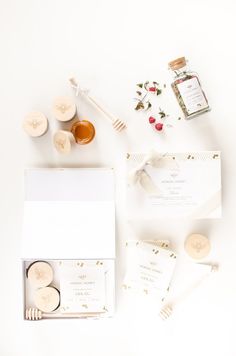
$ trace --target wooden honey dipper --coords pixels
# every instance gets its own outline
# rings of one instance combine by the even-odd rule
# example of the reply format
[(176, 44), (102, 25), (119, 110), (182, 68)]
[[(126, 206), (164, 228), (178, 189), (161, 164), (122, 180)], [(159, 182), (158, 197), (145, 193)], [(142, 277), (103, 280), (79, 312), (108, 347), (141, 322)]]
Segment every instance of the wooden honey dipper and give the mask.
[(126, 124), (121, 120), (117, 118), (110, 113), (108, 111), (101, 107), (101, 105), (90, 96), (86, 90), (82, 90), (74, 78), (70, 78), (69, 80), (72, 87), (75, 91), (75, 95), (77, 96), (80, 94), (84, 97), (98, 110), (107, 118), (112, 122), (112, 125), (115, 130), (119, 132), (126, 128)]
[(28, 320), (35, 321), (43, 319), (52, 318), (81, 318), (94, 317), (104, 313), (103, 312), (93, 313), (49, 313), (45, 313), (40, 310), (36, 308), (27, 308), (25, 314), (25, 319)]
[(182, 294), (179, 297), (178, 296), (174, 302), (164, 305), (160, 311), (159, 316), (162, 320), (167, 320), (172, 315), (173, 311), (173, 307), (179, 303), (183, 302), (185, 299), (186, 298), (197, 288), (213, 273), (217, 272), (218, 270), (218, 266), (216, 265), (209, 265), (209, 271), (200, 279), (194, 283)]

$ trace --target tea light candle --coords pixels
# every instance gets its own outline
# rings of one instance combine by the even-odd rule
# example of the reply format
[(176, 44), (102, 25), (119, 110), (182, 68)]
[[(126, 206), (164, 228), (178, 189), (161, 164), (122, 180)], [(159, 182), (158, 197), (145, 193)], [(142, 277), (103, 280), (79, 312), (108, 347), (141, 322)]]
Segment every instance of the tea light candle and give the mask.
[(58, 290), (54, 287), (46, 287), (38, 289), (37, 289), (34, 296), (34, 300), (36, 307), (40, 310), (44, 312), (51, 312), (55, 310), (59, 307), (60, 303), (60, 294)]
[(77, 120), (73, 125), (71, 129), (72, 134), (74, 135), (75, 139), (78, 144), (87, 144), (92, 141), (95, 135), (95, 129), (92, 123), (86, 120)]
[(76, 113), (76, 106), (71, 98), (67, 97), (58, 97), (54, 100), (53, 107), (53, 114), (57, 120), (64, 122), (67, 121), (71, 120), (75, 115)]
[(192, 234), (186, 239), (185, 244), (185, 250), (188, 255), (194, 259), (198, 260), (201, 259), (202, 259), (208, 255), (210, 251), (210, 243), (207, 237), (203, 235), (199, 234)]
[(49, 285), (52, 282), (53, 278), (53, 270), (51, 266), (48, 262), (40, 261), (36, 261), (31, 264), (28, 268), (26, 272), (27, 277), (31, 284), (36, 288), (44, 287)]
[(54, 134), (53, 141), (54, 146), (58, 152), (63, 154), (67, 154), (71, 151), (71, 147), (74, 142), (75, 144), (75, 139), (72, 133), (68, 131), (63, 130), (59, 130)]
[(23, 122), (23, 128), (24, 130), (29, 136), (34, 137), (39, 137), (45, 134), (48, 128), (48, 121), (45, 115), (42, 113), (38, 111), (33, 111), (26, 115), (26, 116)]

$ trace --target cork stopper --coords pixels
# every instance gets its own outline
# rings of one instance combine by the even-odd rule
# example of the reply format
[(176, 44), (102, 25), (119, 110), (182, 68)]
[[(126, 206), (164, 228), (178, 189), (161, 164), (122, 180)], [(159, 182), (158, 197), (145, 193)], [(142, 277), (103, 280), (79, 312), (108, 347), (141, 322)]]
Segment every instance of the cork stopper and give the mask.
[(185, 66), (186, 66), (186, 61), (185, 57), (182, 57), (178, 58), (168, 63), (168, 67), (172, 70), (177, 70)]

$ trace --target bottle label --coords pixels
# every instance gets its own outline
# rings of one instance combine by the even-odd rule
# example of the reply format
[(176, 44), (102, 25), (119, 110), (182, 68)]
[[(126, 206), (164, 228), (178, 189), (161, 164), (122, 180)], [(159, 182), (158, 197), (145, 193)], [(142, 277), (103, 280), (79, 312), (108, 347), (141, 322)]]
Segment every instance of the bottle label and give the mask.
[(189, 79), (177, 85), (179, 91), (187, 111), (189, 115), (209, 107), (208, 106), (208, 104), (202, 90), (198, 80), (195, 76), (194, 78)]

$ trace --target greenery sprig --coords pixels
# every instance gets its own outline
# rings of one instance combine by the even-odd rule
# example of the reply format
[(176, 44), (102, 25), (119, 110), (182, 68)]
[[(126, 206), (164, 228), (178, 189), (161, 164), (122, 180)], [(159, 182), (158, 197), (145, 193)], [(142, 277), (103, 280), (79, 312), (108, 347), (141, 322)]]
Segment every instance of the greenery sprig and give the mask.
[(161, 94), (162, 93), (162, 89), (160, 89), (160, 84), (155, 81), (151, 81), (153, 82), (146, 81), (146, 82), (137, 84), (138, 90), (136, 90), (136, 93), (138, 97), (134, 99), (139, 102), (136, 104), (135, 109), (136, 111), (143, 110), (147, 111), (148, 110), (152, 107), (152, 104), (150, 100), (150, 95), (155, 95), (157, 96)]
[[(166, 128), (171, 128), (174, 126), (169, 122), (170, 116), (160, 106), (159, 109), (156, 109), (154, 104), (154, 96), (159, 96), (166, 87), (166, 84), (161, 86), (158, 82), (154, 81), (151, 82), (147, 81), (145, 82), (136, 84), (136, 93), (137, 95), (135, 99), (133, 99), (137, 101), (136, 105), (134, 109), (137, 111), (141, 111), (145, 112), (150, 111), (148, 121), (151, 127), (156, 131), (162, 131)], [(178, 120), (181, 120), (181, 117), (178, 117)]]

